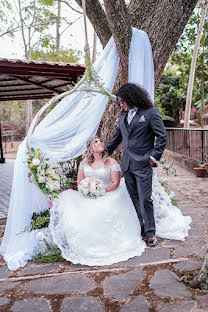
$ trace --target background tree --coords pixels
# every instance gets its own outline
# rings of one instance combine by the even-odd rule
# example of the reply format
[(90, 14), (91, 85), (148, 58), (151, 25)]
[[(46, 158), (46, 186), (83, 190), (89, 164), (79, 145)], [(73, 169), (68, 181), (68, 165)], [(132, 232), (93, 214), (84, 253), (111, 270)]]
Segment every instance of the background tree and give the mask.
[(199, 48), (203, 30), (204, 25), (206, 16), (206, 13), (208, 5), (208, 1), (206, 0), (202, 3), (202, 10), (200, 22), (197, 33), (197, 35), (194, 47), (191, 65), (190, 72), (189, 81), (187, 91), (186, 104), (184, 122), (184, 126), (185, 128), (189, 128), (189, 124), (191, 111), (191, 105), (193, 88), (195, 72), (197, 59), (197, 56)]

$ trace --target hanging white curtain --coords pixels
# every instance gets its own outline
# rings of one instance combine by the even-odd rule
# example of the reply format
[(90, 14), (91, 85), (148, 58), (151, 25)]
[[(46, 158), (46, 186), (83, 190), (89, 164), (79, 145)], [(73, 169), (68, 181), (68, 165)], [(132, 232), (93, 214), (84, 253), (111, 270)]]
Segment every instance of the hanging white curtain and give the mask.
[[(78, 91), (62, 99), (56, 106), (39, 124), (32, 135), (31, 130), (36, 119), (34, 119), (28, 134), (32, 136), (30, 145), (36, 149), (40, 148), (43, 154), (55, 162), (65, 161), (76, 157), (82, 154), (86, 149), (87, 141), (96, 134), (101, 119), (107, 103), (108, 97), (100, 93), (94, 93), (92, 96), (90, 93), (78, 90)], [(30, 223), (33, 212), (38, 212), (47, 208), (47, 198), (34, 183), (29, 183), (28, 177), (26, 140), (20, 145), (14, 167), (14, 176), (6, 228), (1, 246), (0, 251), (8, 265), (9, 269), (14, 270), (26, 264), (32, 257), (36, 249), (38, 250), (38, 243), (36, 239), (35, 231), (29, 232), (22, 232)], [(140, 30), (133, 28), (129, 57), (129, 82), (133, 82), (141, 84), (149, 93), (152, 99), (154, 94), (154, 69), (153, 64), (152, 51), (149, 39), (146, 33)], [(113, 88), (117, 74), (119, 57), (112, 37), (104, 50), (101, 56), (97, 61), (94, 66), (96, 72), (101, 79), (103, 86), (111, 92)], [(81, 90), (85, 86), (81, 85)]]

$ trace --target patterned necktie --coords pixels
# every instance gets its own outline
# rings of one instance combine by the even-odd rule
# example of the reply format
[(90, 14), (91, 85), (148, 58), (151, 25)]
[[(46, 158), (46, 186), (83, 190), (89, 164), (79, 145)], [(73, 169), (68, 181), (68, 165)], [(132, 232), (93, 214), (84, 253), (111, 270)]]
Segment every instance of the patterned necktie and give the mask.
[(132, 120), (136, 113), (136, 109), (132, 108), (134, 109), (131, 109), (128, 111), (128, 115), (127, 120), (128, 124), (130, 124)]

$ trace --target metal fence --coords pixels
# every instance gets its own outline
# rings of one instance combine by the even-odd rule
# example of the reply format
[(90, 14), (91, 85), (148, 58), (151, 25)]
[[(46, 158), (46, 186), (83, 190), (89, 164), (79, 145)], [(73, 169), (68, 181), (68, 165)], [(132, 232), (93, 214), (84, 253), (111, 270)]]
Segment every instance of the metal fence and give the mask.
[(208, 161), (208, 129), (196, 129), (174, 128), (166, 128), (167, 134), (167, 143), (166, 148), (174, 152), (181, 154), (190, 158), (191, 159), (196, 160), (202, 162)]

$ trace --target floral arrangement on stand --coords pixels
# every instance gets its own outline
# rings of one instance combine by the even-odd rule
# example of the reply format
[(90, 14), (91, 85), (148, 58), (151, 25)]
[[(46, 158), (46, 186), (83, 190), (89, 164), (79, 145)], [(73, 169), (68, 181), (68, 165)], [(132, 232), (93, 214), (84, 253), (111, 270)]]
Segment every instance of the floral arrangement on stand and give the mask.
[(49, 159), (44, 157), (39, 148), (36, 152), (34, 148), (31, 148), (31, 152), (27, 153), (29, 157), (27, 161), (29, 170), (28, 174), (29, 178), (32, 176), (32, 179), (42, 191), (42, 192), (48, 196), (51, 201), (54, 198), (58, 198), (58, 194), (60, 189), (60, 178), (56, 173), (55, 168), (51, 166), (50, 162), (49, 164)]
[(44, 157), (44, 156), (40, 149), (35, 150), (34, 148), (31, 148), (31, 152), (27, 153), (28, 157), (27, 164), (29, 170), (28, 175), (30, 182), (34, 182), (41, 190), (44, 194), (48, 196), (48, 207), (43, 211), (37, 213), (33, 212), (30, 225), (24, 230), (29, 232), (37, 229), (37, 234), (36, 236), (39, 243), (40, 248), (40, 252), (33, 257), (33, 261), (38, 262), (59, 262), (64, 260), (62, 256), (59, 248), (53, 242), (52, 236), (48, 228), (50, 220), (50, 209), (52, 206), (52, 202), (54, 198), (58, 198), (58, 194), (66, 189), (70, 188), (70, 184), (76, 180), (78, 168), (82, 157), (80, 156), (75, 159), (70, 160), (65, 162), (55, 163), (50, 163), (49, 159)]
[(102, 181), (98, 179), (91, 178), (85, 177), (87, 178), (82, 179), (78, 187), (78, 190), (84, 195), (89, 197), (96, 198), (97, 196), (101, 196), (105, 195), (105, 189), (103, 181)]

